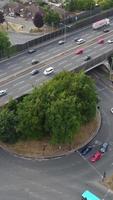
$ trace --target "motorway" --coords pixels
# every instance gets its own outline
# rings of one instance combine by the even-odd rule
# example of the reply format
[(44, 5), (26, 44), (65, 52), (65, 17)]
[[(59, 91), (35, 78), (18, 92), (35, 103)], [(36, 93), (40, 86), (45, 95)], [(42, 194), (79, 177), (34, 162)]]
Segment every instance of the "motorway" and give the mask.
[(102, 71), (97, 70), (93, 70), (90, 74), (96, 81), (97, 92), (98, 92), (101, 100), (100, 105), (102, 116), (102, 125), (100, 130), (98, 134), (91, 143), (93, 146), (93, 152), (99, 148), (101, 144), (105, 141), (109, 142), (109, 149), (104, 155), (101, 160), (93, 164), (88, 161), (89, 155), (83, 158), (78, 151), (70, 155), (65, 156), (65, 157), (48, 160), (36, 160), (24, 159), (13, 156), (0, 149), (0, 176), (1, 174), (0, 183), (0, 199), (3, 200), (70, 200), (80, 200), (82, 192), (87, 189), (91, 191), (97, 195), (100, 199), (109, 200), (113, 200), (113, 193), (109, 189), (104, 187), (101, 183), (102, 176), (104, 171), (106, 172), (107, 176), (111, 175), (113, 172), (113, 136), (112, 132), (113, 128), (113, 116), (110, 112), (111, 107), (113, 107), (113, 89), (110, 88), (111, 84), (108, 80), (103, 81)]
[[(7, 89), (7, 95), (0, 98), (0, 105), (1, 105), (8, 101), (9, 97), (17, 98), (23, 94), (27, 93), (32, 90), (32, 87), (40, 84), (45, 81), (54, 76), (54, 75), (49, 76), (45, 77), (43, 74), (44, 69), (50, 66), (54, 67), (55, 72), (54, 74), (58, 73), (63, 70), (70, 70), (75, 68), (79, 66), (84, 62), (84, 58), (88, 55), (90, 55), (93, 59), (99, 55), (100, 55), (105, 52), (113, 49), (113, 44), (108, 44), (107, 41), (109, 39), (113, 39), (113, 23), (112, 21), (110, 28), (110, 32), (104, 34), (102, 30), (97, 31), (93, 31), (90, 26), (86, 27), (67, 35), (68, 36), (64, 35), (65, 40), (66, 38), (66, 43), (63, 45), (58, 45), (58, 39), (54, 39), (53, 41), (47, 42), (42, 45), (39, 47), (37, 47), (37, 51), (33, 54), (29, 54), (26, 52), (16, 57), (0, 63), (0, 90), (3, 89)], [(78, 45), (74, 41), (75, 36), (76, 37), (85, 39), (86, 41), (84, 44)], [(79, 49), (77, 48), (83, 48), (85, 52), (81, 55), (75, 55), (75, 50)], [(30, 73), (33, 70), (31, 69), (35, 69), (38, 68), (40, 72), (40, 73), (35, 76), (31, 76)], [(33, 59), (37, 59), (41, 62), (40, 63), (34, 66), (31, 65), (32, 58)], [(97, 44), (97, 40), (101, 38), (105, 38), (105, 44)]]

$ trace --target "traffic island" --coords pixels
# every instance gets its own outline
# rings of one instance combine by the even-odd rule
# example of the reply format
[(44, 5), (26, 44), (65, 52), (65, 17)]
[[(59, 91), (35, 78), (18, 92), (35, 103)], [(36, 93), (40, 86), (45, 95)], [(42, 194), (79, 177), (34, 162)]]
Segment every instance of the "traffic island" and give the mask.
[(49, 139), (48, 139), (41, 141), (31, 141), (19, 142), (15, 144), (12, 145), (0, 143), (1, 147), (5, 150), (13, 154), (17, 155), (21, 157), (31, 158), (38, 159), (44, 159), (63, 156), (74, 152), (82, 147), (88, 143), (96, 136), (101, 125), (101, 117), (100, 112), (97, 112), (96, 118), (92, 121), (84, 126), (82, 126), (79, 132), (80, 133), (76, 135), (72, 143), (67, 145), (52, 145), (49, 143)]

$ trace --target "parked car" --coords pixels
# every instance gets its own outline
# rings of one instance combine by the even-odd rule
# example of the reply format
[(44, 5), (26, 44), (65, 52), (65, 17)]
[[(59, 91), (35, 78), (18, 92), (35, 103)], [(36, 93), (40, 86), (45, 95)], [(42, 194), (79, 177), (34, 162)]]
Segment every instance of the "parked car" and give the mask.
[(82, 54), (84, 50), (82, 49), (77, 49), (75, 53), (77, 55)]
[(39, 61), (34, 59), (33, 59), (31, 63), (32, 63), (32, 65), (39, 63)]
[(88, 159), (92, 162), (95, 162), (101, 159), (102, 155), (101, 152), (97, 151)]
[(39, 73), (39, 70), (37, 69), (35, 69), (31, 71), (31, 75), (34, 75)]
[(76, 43), (80, 45), (81, 44), (85, 43), (85, 40), (81, 38), (77, 40), (76, 39)]
[(30, 54), (34, 53), (35, 51), (36, 53), (36, 49), (29, 49), (28, 52)]
[(106, 33), (110, 31), (109, 29), (104, 29), (103, 32)]
[(7, 91), (5, 90), (0, 90), (0, 97), (6, 95), (7, 93)]
[(100, 149), (100, 151), (101, 153), (105, 153), (107, 150), (109, 145), (106, 141), (105, 143), (103, 143)]
[(86, 155), (91, 151), (93, 147), (91, 146), (85, 146), (80, 152), (81, 154), (85, 156)]
[(110, 44), (113, 43), (113, 39), (106, 41)]
[(87, 56), (84, 60), (85, 61), (87, 61), (91, 59), (91, 56)]
[(50, 68), (46, 68), (43, 73), (44, 75), (48, 75), (54, 72), (54, 71), (53, 67), (48, 67)]
[(104, 44), (104, 39), (99, 39), (98, 42), (98, 44)]
[(112, 110), (110, 110), (113, 115), (113, 108), (110, 109)]
[(63, 40), (61, 40), (57, 43), (60, 45), (64, 44), (66, 42)]

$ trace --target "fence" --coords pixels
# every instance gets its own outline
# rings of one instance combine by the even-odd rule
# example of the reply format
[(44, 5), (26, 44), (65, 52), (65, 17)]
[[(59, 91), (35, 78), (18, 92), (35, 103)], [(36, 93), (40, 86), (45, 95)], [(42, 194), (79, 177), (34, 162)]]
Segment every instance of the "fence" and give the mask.
[[(90, 16), (89, 15), (87, 12), (91, 12), (90, 11), (85, 12), (87, 13), (82, 13), (78, 18), (79, 20), (76, 21), (75, 16), (73, 19), (75, 23), (73, 25), (67, 26), (66, 25), (58, 30), (54, 32), (46, 34), (42, 36), (27, 42), (23, 44), (17, 44), (14, 46), (12, 46), (11, 51), (11, 53), (13, 48), (13, 53), (15, 48), (15, 53), (21, 52), (29, 48), (30, 47), (34, 47), (32, 46), (37, 45), (56, 37), (57, 37), (65, 33), (65, 32), (69, 32), (74, 31), (74, 30), (88, 25), (89, 24), (90, 24), (98, 20), (100, 20), (104, 18), (109, 17), (113, 15), (113, 8), (111, 9), (110, 9), (106, 11), (101, 12), (101, 13), (88, 17), (85, 19), (80, 19), (86, 17), (86, 16)], [(1, 58), (3, 58), (3, 54), (2, 57), (0, 55), (0, 59)], [(71, 19), (66, 19), (69, 20)], [(91, 13), (92, 12), (93, 12), (92, 10)], [(95, 12), (93, 13), (95, 14)]]

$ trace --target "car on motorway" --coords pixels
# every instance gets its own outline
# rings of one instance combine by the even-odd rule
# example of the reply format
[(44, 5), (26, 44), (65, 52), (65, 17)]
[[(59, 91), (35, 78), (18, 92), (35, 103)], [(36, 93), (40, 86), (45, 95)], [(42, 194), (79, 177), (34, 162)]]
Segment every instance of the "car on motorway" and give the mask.
[(28, 52), (30, 54), (34, 53), (35, 51), (36, 53), (36, 49), (29, 49)]
[(31, 71), (31, 75), (35, 75), (39, 73), (39, 70), (37, 69), (35, 69)]
[(106, 142), (102, 144), (99, 151), (102, 153), (105, 153), (107, 150), (109, 145), (110, 144)]
[(109, 29), (104, 29), (103, 32), (106, 33), (110, 31)]
[(76, 42), (80, 39), (76, 37), (77, 38), (74, 38), (75, 43)]
[(79, 39), (77, 39), (76, 42), (78, 45), (85, 43), (86, 40), (85, 40), (81, 38)]
[(65, 42), (65, 40), (61, 40), (57, 43), (60, 45), (64, 44)]
[(54, 72), (54, 71), (53, 67), (48, 67), (50, 68), (46, 68), (43, 73), (44, 75), (48, 75)]
[(110, 40), (110, 38), (107, 42), (110, 44), (113, 43), (113, 39)]
[(113, 115), (113, 108), (110, 109), (112, 110), (110, 110)]
[(91, 56), (87, 56), (84, 60), (85, 61), (87, 61), (91, 59)]
[(7, 93), (7, 91), (5, 90), (0, 90), (0, 97), (6, 95)]
[(82, 54), (84, 50), (85, 49), (77, 49), (75, 53), (77, 55)]
[(89, 145), (90, 146), (85, 146), (80, 152), (83, 156), (87, 155), (92, 149), (93, 147)]
[(104, 39), (99, 39), (98, 42), (98, 44), (104, 44)]
[(32, 65), (40, 63), (39, 62), (39, 61), (35, 59), (33, 59), (31, 63), (32, 63)]
[(102, 155), (101, 152), (97, 151), (92, 155), (91, 156), (89, 159), (91, 162), (95, 162), (101, 159)]

